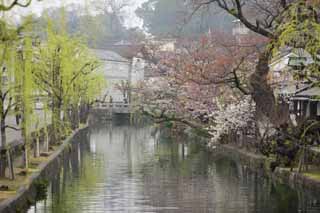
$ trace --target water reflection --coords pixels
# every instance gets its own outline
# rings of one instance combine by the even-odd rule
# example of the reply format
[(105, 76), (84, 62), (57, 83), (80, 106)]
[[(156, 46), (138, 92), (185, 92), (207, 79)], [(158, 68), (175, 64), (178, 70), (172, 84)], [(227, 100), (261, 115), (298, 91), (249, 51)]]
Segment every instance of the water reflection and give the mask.
[(80, 135), (76, 143), (72, 143), (72, 152), (65, 154), (64, 161), (59, 173), (52, 179), (47, 199), (32, 207), (28, 212), (54, 212), (58, 213), (87, 212), (188, 212), (244, 213), (259, 212), (265, 213), (274, 212), (284, 213), (305, 212), (320, 212), (319, 201), (305, 193), (294, 191), (284, 185), (275, 185), (249, 172), (237, 162), (223, 156), (210, 154), (196, 144), (178, 143), (172, 139), (160, 137), (152, 131), (152, 127), (136, 127), (125, 125), (105, 124), (91, 128), (89, 134)]

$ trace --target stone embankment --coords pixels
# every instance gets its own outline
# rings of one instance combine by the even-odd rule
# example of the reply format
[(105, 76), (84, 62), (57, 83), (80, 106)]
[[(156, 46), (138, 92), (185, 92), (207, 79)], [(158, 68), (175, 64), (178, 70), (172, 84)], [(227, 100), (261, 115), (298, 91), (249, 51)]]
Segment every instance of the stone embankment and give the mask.
[(21, 184), (15, 194), (0, 202), (0, 213), (9, 213), (24, 212), (33, 204), (39, 199), (41, 199), (43, 195), (43, 190), (46, 190), (47, 185), (48, 181), (52, 177), (58, 172), (60, 167), (63, 162), (64, 155), (70, 152), (70, 144), (74, 142), (79, 141), (86, 136), (88, 126), (85, 126), (74, 131), (69, 137), (65, 139), (63, 143), (52, 152), (45, 161), (41, 162), (36, 169), (33, 169), (33, 172), (29, 175), (26, 178)]
[(286, 184), (295, 189), (299, 189), (305, 191), (309, 191), (318, 195), (320, 195), (320, 172), (318, 173), (299, 173), (294, 169), (286, 168), (278, 167), (272, 172), (271, 165), (272, 160), (262, 155), (251, 152), (245, 149), (242, 149), (235, 145), (231, 144), (225, 144), (216, 147), (212, 152), (225, 155), (232, 157), (233, 160), (246, 167), (254, 172), (257, 172), (259, 176), (264, 177), (270, 178), (272, 181), (276, 181), (281, 183)]

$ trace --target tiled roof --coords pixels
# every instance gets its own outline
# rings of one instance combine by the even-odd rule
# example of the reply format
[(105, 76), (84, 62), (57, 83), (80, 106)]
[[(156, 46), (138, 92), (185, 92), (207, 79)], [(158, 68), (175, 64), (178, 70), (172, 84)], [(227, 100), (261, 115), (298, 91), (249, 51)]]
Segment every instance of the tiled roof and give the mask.
[(320, 87), (316, 86), (310, 88), (297, 93), (296, 94), (295, 96), (298, 97), (320, 97)]
[(97, 55), (96, 56), (101, 60), (109, 61), (108, 60), (114, 61), (118, 61), (129, 62), (127, 59), (121, 56), (115, 52), (107, 50), (97, 49), (92, 49), (93, 53)]

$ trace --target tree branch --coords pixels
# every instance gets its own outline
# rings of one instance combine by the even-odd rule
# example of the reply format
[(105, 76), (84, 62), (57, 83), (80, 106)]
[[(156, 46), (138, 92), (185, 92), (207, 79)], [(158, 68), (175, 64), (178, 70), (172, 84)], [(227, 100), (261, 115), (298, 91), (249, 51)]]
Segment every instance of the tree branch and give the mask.
[[(143, 114), (148, 116), (152, 118), (157, 123), (171, 122), (170, 121), (181, 123), (194, 129), (202, 131), (203, 133), (207, 132), (202, 125), (189, 121), (188, 119), (176, 117), (168, 117), (170, 116), (166, 115), (165, 110), (162, 110), (160, 114), (161, 115), (156, 115), (146, 110), (145, 111), (143, 107), (141, 107), (140, 110)], [(210, 137), (210, 135), (211, 134), (207, 133), (206, 136)]]
[(7, 126), (6, 124), (5, 129), (11, 129), (16, 131), (20, 131), (21, 129), (22, 128), (18, 128), (8, 125)]
[(194, 1), (197, 6), (194, 10), (198, 10), (203, 6), (215, 3), (222, 9), (227, 12), (227, 13), (240, 20), (248, 29), (261, 35), (271, 39), (275, 37), (273, 33), (268, 30), (264, 28), (261, 28), (259, 20), (258, 22), (257, 20), (255, 24), (251, 23), (243, 13), (243, 8), (244, 4), (239, 0), (231, 0), (233, 7), (230, 7), (226, 1), (224, 0), (210, 0), (204, 1), (194, 0)]
[(27, 2), (25, 3), (21, 3), (20, 0), (14, 0), (11, 4), (7, 5), (3, 4), (0, 4), (0, 11), (8, 11), (12, 9), (12, 8), (16, 6), (23, 7), (27, 7), (31, 4), (32, 0), (27, 0)]

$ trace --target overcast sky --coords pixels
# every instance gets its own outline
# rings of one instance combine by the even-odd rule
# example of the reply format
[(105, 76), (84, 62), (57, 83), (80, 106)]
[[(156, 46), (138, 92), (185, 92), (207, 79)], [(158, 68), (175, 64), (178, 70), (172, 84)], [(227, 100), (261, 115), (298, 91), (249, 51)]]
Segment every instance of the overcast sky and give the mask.
[[(76, 4), (83, 5), (87, 2), (97, 3), (103, 1), (101, 0), (43, 0), (39, 2), (36, 0), (34, 0), (29, 8), (16, 8), (12, 11), (12, 15), (17, 16), (19, 16), (19, 14), (23, 14), (34, 13), (39, 15), (43, 10), (52, 7), (67, 6), (73, 3)], [(131, 0), (132, 2), (131, 6), (127, 8), (127, 11), (125, 17), (125, 25), (129, 27), (142, 27), (143, 22), (136, 16), (134, 11), (144, 2), (148, 1), (146, 0)]]

